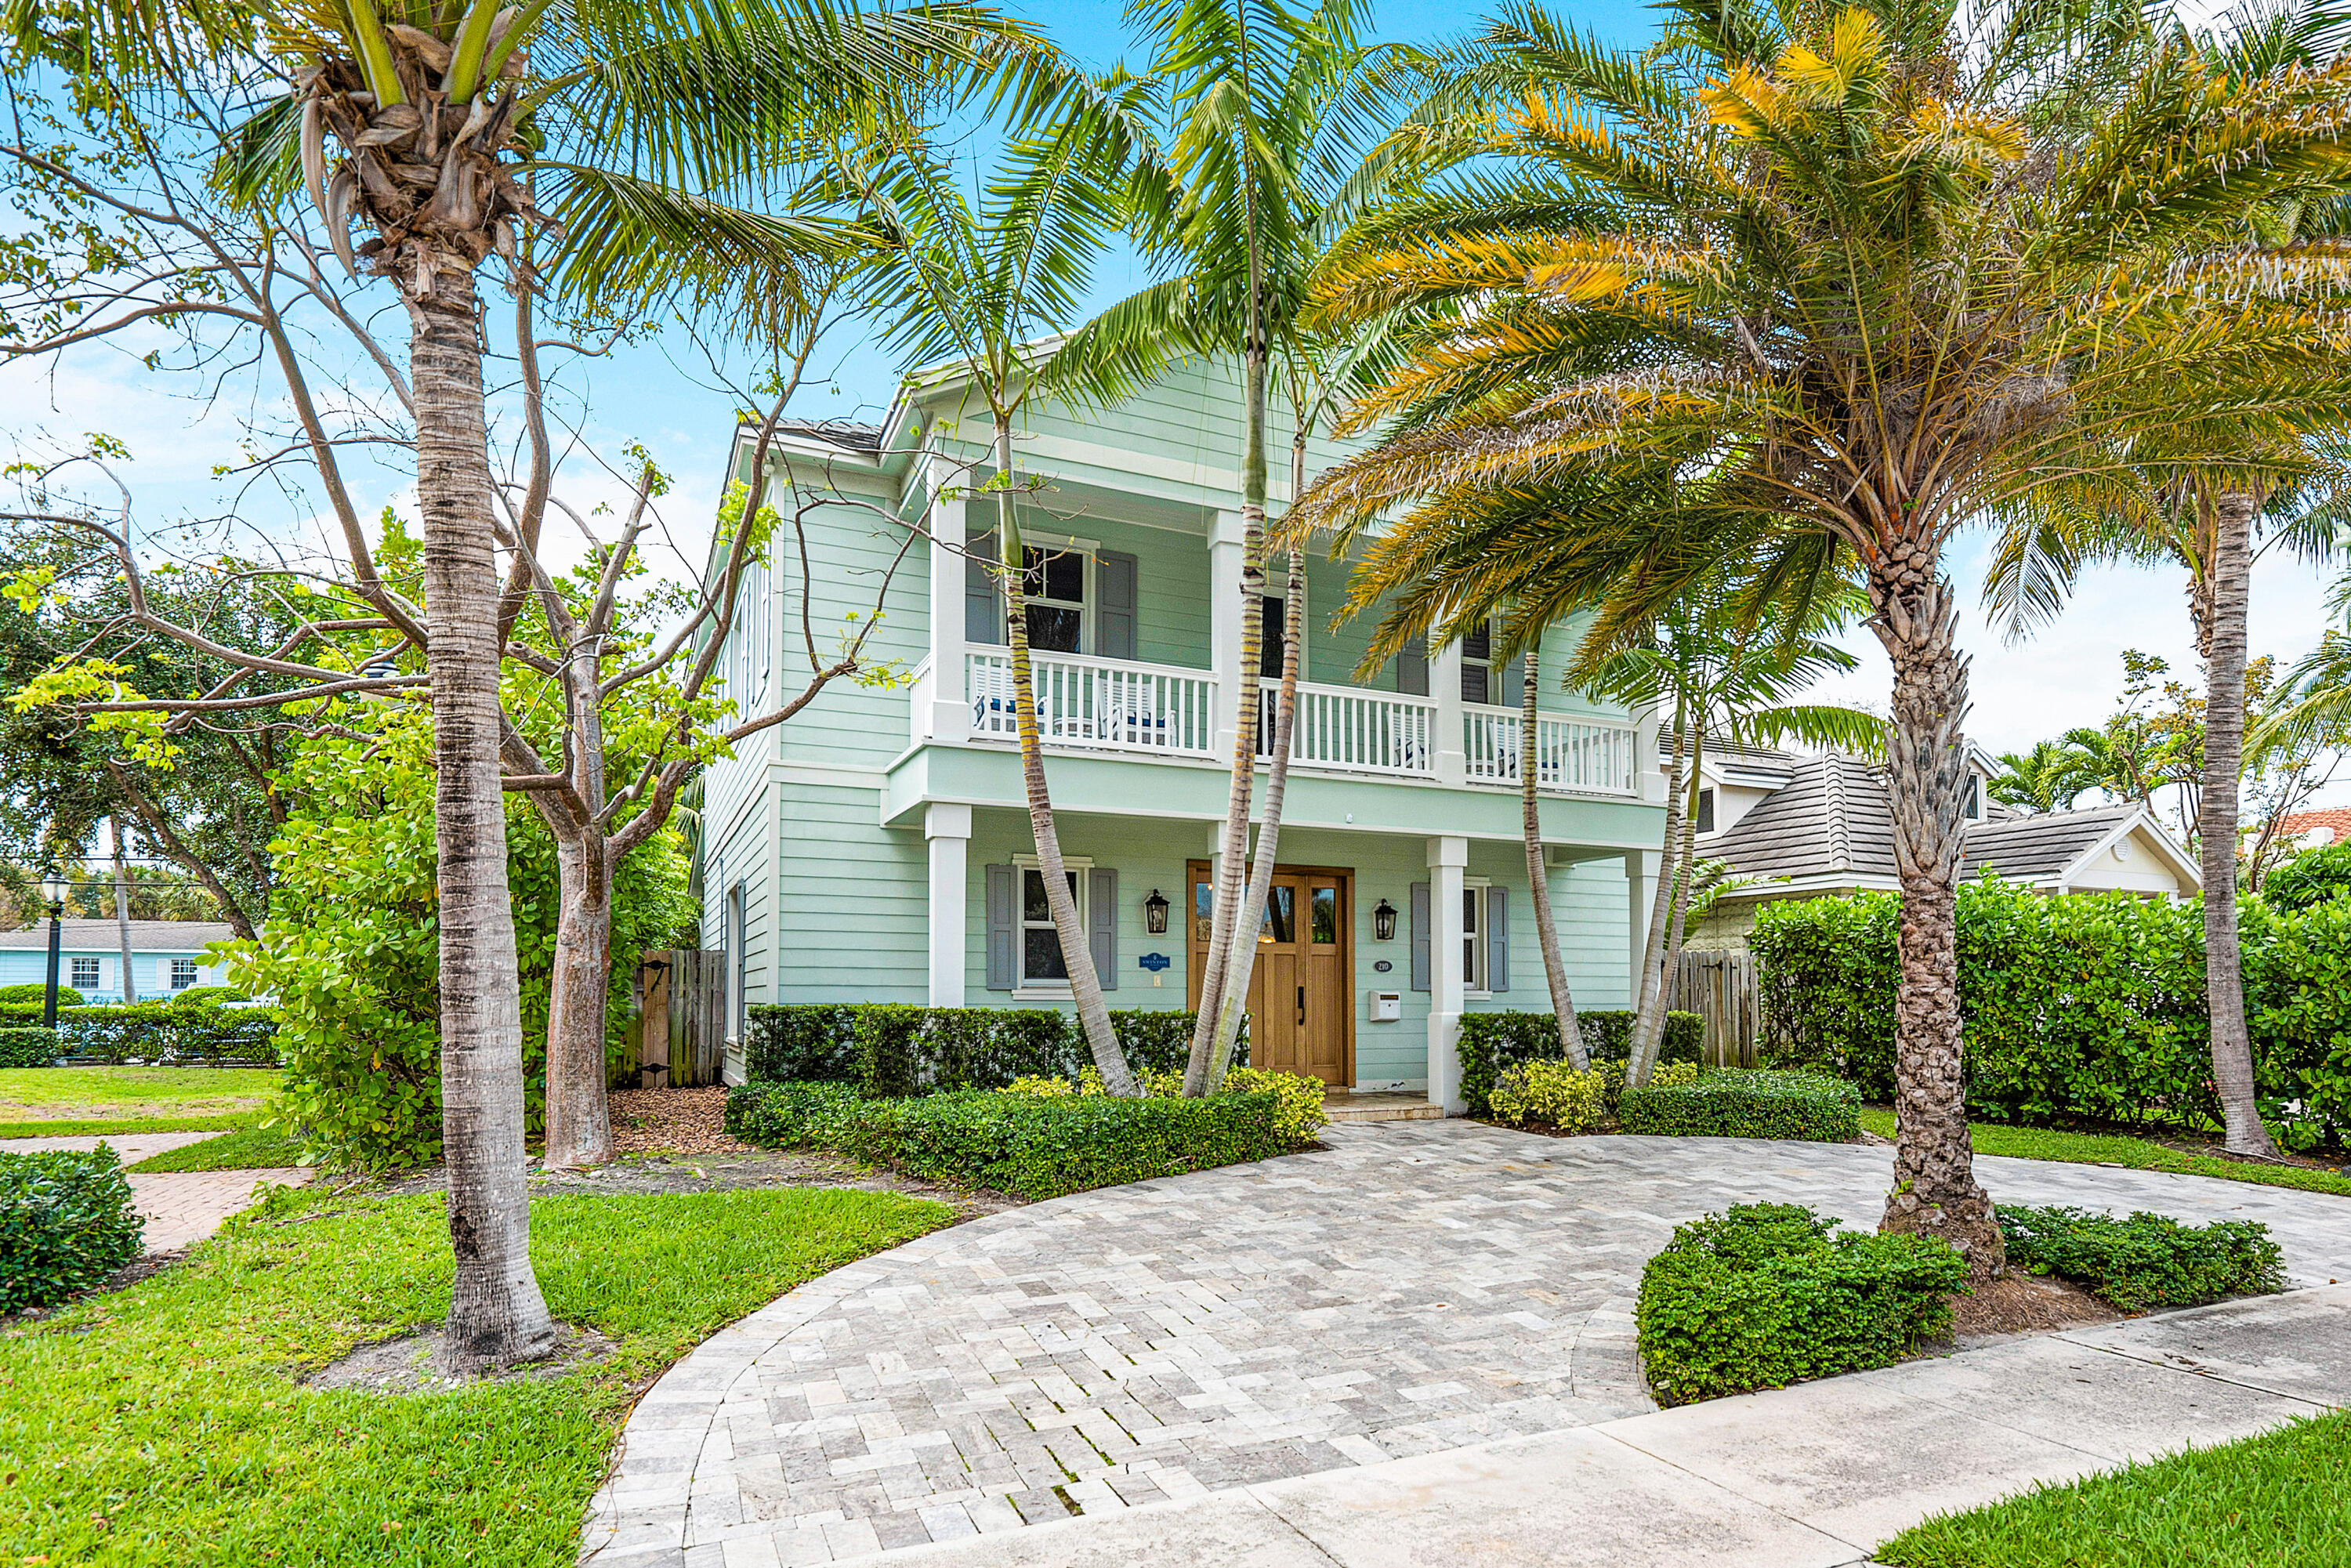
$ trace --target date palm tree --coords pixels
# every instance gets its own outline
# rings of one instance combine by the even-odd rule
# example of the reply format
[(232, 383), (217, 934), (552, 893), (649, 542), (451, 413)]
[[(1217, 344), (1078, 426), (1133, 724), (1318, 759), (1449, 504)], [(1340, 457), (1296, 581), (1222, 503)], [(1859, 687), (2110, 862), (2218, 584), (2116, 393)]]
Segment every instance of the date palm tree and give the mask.
[[(1227, 815), (1186, 1093), (1207, 1093), (1220, 1082), (1239, 1029), (1277, 847), (1297, 677), (1300, 603), (1284, 617), (1283, 675), (1270, 748), (1259, 732), (1270, 400), (1278, 385), (1293, 414), (1293, 497), (1303, 473), (1304, 447), (1356, 356), (1346, 347), (1318, 340), (1301, 326), (1314, 269), (1350, 221), (1409, 161), (1405, 144), (1391, 140), (1414, 54), (1396, 46), (1364, 43), (1364, 0), (1325, 0), (1305, 11), (1271, 0), (1147, 0), (1135, 9), (1149, 29), (1155, 73), (1168, 84), (1175, 128), (1165, 157), (1174, 185), (1157, 204), (1133, 214), (1141, 248), (1171, 275), (1113, 306), (1070, 337), (1048, 372), (1059, 385), (1104, 401), (1125, 393), (1186, 355), (1229, 355), (1238, 361), (1242, 392), (1240, 643), (1232, 678), (1238, 700)], [(1270, 769), (1255, 864), (1244, 887), (1256, 770), (1263, 758)], [(1290, 560), (1290, 598), (1302, 581), (1302, 560)]]
[(2021, 810), (2044, 813), (2070, 810), (2080, 795), (2096, 784), (2095, 767), (2087, 752), (2066, 738), (2039, 740), (2028, 752), (2003, 753), (1998, 758), (2004, 771), (1989, 781), (1988, 790), (1994, 800)]
[(2251, 399), (2314, 410), (2335, 395), (2326, 345), (2342, 327), (2325, 292), (2341, 268), (2331, 254), (2248, 254), (2238, 214), (2271, 195), (2351, 179), (2351, 69), (2295, 70), (2240, 81), (2189, 47), (2166, 46), (2116, 95), (2053, 91), (2086, 57), (2023, 6), (1998, 8), (1972, 33), (1956, 5), (1870, 0), (1831, 9), (1756, 0), (1682, 0), (1661, 47), (1638, 56), (1606, 52), (1542, 10), (1515, 7), (1490, 33), (1464, 91), (1482, 91), (1498, 130), (1450, 200), (1364, 226), (1324, 299), (1333, 322), (1426, 309), (1433, 319), (1412, 361), (1351, 423), (1392, 431), (1379, 447), (1325, 474), (1305, 507), (1332, 519), (1366, 516), (1400, 497), (1502, 495), (1579, 469), (1658, 468), (1701, 493), (1698, 503), (1591, 524), (1571, 566), (1611, 643), (1728, 562), (1763, 581), (1858, 576), (1894, 674), (1888, 774), (1904, 915), (1896, 1017), (1900, 1140), (1882, 1226), (1949, 1238), (1983, 1277), (2005, 1267), (2001, 1237), (1974, 1169), (1965, 1122), (1954, 925), (1965, 785), (1966, 667), (1941, 552), (1963, 523), (2054, 475), (2107, 464), (2131, 436)]
[[(1050, 75), (1027, 37), (982, 9), (852, 12), (826, 0), (756, 0), (720, 9), (674, 0), (433, 4), (423, 0), (236, 5), (216, 0), (110, 0), (76, 11), (72, 36), (52, 36), (53, 14), (34, 0), (6, 0), (0, 27), (20, 51), (170, 93), (210, 91), (223, 77), (248, 78), (262, 107), (225, 152), (224, 178), (256, 204), (287, 207), (303, 193), (345, 267), (386, 281), (406, 310), (424, 605), (421, 611), (382, 580), (350, 507), (339, 506), (357, 591), (427, 655), (434, 705), (440, 937), (442, 1089), (455, 1273), (449, 1355), (459, 1367), (497, 1367), (546, 1354), (557, 1337), (528, 1260), (520, 1010), (500, 779), (500, 654), (528, 584), (517, 559), (500, 589), (484, 387), (478, 274), (495, 256), (521, 299), (541, 287), (639, 319), (664, 303), (770, 318), (794, 299), (804, 263), (839, 246), (832, 225), (759, 209), (814, 133), (888, 115), (918, 83), (954, 82), (991, 66), (1025, 94)], [(543, 474), (523, 505), (526, 534), (546, 500)]]

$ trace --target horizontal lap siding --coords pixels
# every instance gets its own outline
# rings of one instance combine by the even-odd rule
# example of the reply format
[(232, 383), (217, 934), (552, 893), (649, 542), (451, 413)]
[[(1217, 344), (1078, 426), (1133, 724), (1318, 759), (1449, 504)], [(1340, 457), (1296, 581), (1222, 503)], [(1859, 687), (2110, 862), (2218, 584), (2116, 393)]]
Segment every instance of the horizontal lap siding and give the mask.
[(795, 784), (787, 788), (778, 819), (777, 906), (782, 925), (777, 999), (792, 1002), (925, 1001), (927, 995), (926, 844), (920, 831), (879, 827), (879, 793), (857, 788)]
[[(1057, 834), (1064, 856), (1118, 872), (1118, 986), (1105, 994), (1112, 1009), (1182, 1009), (1187, 998), (1186, 862), (1207, 857), (1210, 831), (1206, 824), (1169, 824), (1143, 820), (1068, 816), (1057, 821)], [(1059, 1007), (1067, 1011), (1070, 1004), (1017, 998), (1013, 993), (987, 989), (985, 868), (1035, 852), (1028, 819), (1020, 811), (976, 810), (967, 873), (966, 922), (967, 1000), (973, 1005)], [(1169, 930), (1162, 936), (1146, 933), (1144, 904), (1155, 887), (1171, 902)], [(1141, 956), (1153, 952), (1168, 957), (1169, 967), (1155, 975), (1140, 967)]]
[[(807, 552), (813, 601), (810, 623), (818, 660), (828, 663), (840, 658), (844, 643), (870, 613), (904, 530), (862, 508), (831, 505), (817, 508), (806, 517)], [(778, 750), (785, 761), (881, 768), (904, 749), (909, 740), (909, 692), (904, 683), (888, 689), (840, 679), (828, 685), (809, 706), (778, 728)], [(906, 676), (928, 655), (929, 549), (919, 541), (899, 563), (883, 606), (884, 619), (865, 643), (862, 657), (871, 667), (893, 664)], [(801, 574), (796, 544), (788, 532), (779, 536), (773, 601), (778, 690), (788, 698), (806, 685), (810, 664), (801, 616)], [(845, 618), (852, 612), (862, 618), (854, 626)]]
[(1105, 549), (1131, 553), (1137, 558), (1138, 622), (1136, 656), (1141, 662), (1204, 669), (1208, 665), (1210, 613), (1207, 545), (1205, 538), (1171, 530), (1113, 523), (1096, 528), (1083, 522), (1068, 526), (1089, 531)]

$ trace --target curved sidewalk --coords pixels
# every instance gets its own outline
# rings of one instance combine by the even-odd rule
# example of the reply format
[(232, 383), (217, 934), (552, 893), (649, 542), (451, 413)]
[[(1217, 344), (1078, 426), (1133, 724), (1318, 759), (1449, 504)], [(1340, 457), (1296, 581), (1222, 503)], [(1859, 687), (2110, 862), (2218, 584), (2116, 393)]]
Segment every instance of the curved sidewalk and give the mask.
[[(1617, 1137), (1558, 1140), (1456, 1121), (1332, 1128), (1329, 1151), (1095, 1192), (1002, 1213), (868, 1259), (806, 1285), (706, 1342), (662, 1378), (632, 1416), (616, 1470), (596, 1500), (581, 1550), (599, 1565), (817, 1563), (1392, 1462), (1618, 1420), (1649, 1411), (1632, 1343), (1630, 1310), (1641, 1266), (1678, 1222), (1736, 1201), (1799, 1201), (1860, 1225), (1873, 1223), (1890, 1175), (1890, 1150), (1860, 1146)], [(1983, 1159), (1983, 1177), (2001, 1199), (2262, 1219), (2273, 1227), (2301, 1284), (2351, 1278), (2351, 1200), (2199, 1178), (2027, 1161)]]

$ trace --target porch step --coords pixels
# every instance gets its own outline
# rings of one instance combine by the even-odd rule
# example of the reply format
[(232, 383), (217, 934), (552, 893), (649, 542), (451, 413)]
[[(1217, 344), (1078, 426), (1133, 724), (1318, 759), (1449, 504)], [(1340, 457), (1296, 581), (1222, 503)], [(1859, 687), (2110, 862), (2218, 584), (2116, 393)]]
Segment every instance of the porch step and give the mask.
[(1444, 1115), (1443, 1107), (1429, 1103), (1425, 1095), (1408, 1092), (1361, 1092), (1336, 1090), (1326, 1092), (1323, 1108), (1327, 1120), (1332, 1123), (1370, 1123), (1412, 1120), (1441, 1120)]

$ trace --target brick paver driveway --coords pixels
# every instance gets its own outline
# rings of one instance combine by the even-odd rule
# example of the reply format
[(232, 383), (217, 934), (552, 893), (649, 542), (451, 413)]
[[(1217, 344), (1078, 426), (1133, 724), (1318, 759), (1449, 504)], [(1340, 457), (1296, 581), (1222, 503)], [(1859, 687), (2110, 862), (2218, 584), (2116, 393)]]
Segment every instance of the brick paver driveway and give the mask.
[[(632, 1415), (614, 1476), (598, 1497), (581, 1550), (599, 1568), (810, 1563), (1606, 1420), (1646, 1410), (1629, 1317), (1641, 1266), (1678, 1222), (1736, 1201), (1790, 1200), (1871, 1225), (1891, 1173), (1885, 1147), (1625, 1137), (1553, 1139), (1454, 1120), (1331, 1128), (1328, 1151), (1072, 1197), (995, 1215), (866, 1260), (804, 1286), (704, 1343), (660, 1381)], [(1985, 1158), (1982, 1177), (2002, 1199), (2263, 1219), (2283, 1243), (2298, 1283), (2351, 1278), (2351, 1200), (2187, 1176)]]
[[(316, 1174), (308, 1169), (287, 1167), (226, 1171), (129, 1174), (136, 1207), (145, 1219), (143, 1249), (150, 1255), (178, 1249), (210, 1237), (229, 1218), (251, 1206), (261, 1183), (300, 1186)], [(47, 1137), (0, 1140), (0, 1152), (33, 1153), (49, 1150), (89, 1150), (104, 1145), (112, 1148), (126, 1166), (163, 1152), (221, 1135), (215, 1132), (193, 1132)]]

